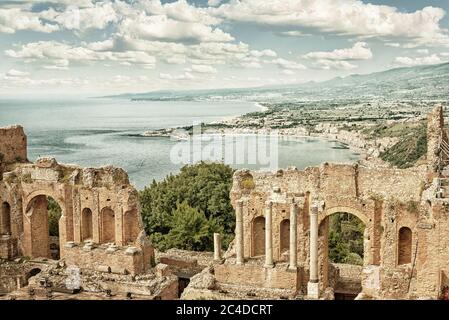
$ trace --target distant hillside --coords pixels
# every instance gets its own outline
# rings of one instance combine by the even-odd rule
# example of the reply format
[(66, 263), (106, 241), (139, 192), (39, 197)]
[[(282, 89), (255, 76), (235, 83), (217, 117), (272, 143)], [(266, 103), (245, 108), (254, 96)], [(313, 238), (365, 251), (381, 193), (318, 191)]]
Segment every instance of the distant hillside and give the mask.
[(199, 90), (181, 91), (162, 91), (134, 94), (124, 94), (116, 96), (110, 96), (107, 98), (117, 98), (135, 100), (171, 101), (176, 100), (231, 100), (236, 99), (254, 101), (307, 101), (343, 99), (371, 99), (376, 98), (413, 100), (418, 99), (443, 100), (448, 98), (449, 92), (449, 63), (443, 64), (400, 68), (364, 75), (352, 75), (345, 77), (340, 77), (320, 83), (310, 82), (302, 85), (235, 89)]

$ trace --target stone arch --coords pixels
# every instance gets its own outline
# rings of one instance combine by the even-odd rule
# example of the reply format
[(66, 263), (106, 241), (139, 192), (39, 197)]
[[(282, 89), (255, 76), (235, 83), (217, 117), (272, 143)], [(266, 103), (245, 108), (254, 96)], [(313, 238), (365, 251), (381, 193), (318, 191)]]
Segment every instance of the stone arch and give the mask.
[(62, 197), (60, 195), (48, 190), (35, 190), (30, 193), (25, 197), (25, 201), (23, 202), (27, 205), (25, 205), (25, 213), (29, 212), (30, 208), (31, 201), (37, 197), (38, 196), (47, 196), (52, 198), (57, 202), (59, 206), (62, 210), (62, 215), (65, 215), (65, 210), (64, 201)]
[(137, 210), (135, 209), (131, 209), (133, 210), (126, 211), (124, 215), (123, 226), (124, 236), (124, 240), (125, 244), (131, 243), (135, 242), (136, 238), (137, 238), (140, 231), (140, 229), (138, 223), (138, 219)]
[(100, 235), (101, 233), (101, 243), (115, 243), (116, 239), (115, 238), (115, 213), (110, 207), (106, 207), (102, 209), (100, 214), (101, 226)]
[(66, 241), (59, 236), (53, 237), (50, 236), (48, 207), (48, 202), (47, 197), (51, 197), (59, 207), (61, 211), (61, 216), (57, 222), (58, 234), (64, 214), (64, 208), (59, 199), (50, 193), (48, 194), (41, 191), (36, 191), (28, 195), (26, 205), (24, 224), (24, 245), (25, 253), (33, 257), (44, 257), (48, 258), (59, 259), (61, 244)]
[(290, 244), (290, 221), (289, 219), (285, 219), (281, 221), (280, 226), (280, 253), (281, 255), (287, 251), (289, 250)]
[(89, 208), (85, 208), (82, 210), (81, 219), (82, 231), (81, 238), (82, 236), (82, 241), (85, 241), (93, 238), (93, 223), (92, 210)]
[(332, 215), (336, 213), (340, 213), (342, 212), (351, 214), (357, 217), (358, 218), (367, 226), (370, 224), (370, 220), (368, 216), (367, 216), (359, 210), (352, 207), (344, 206), (333, 206), (335, 207), (328, 208), (324, 211), (324, 215), (320, 215), (320, 218), (318, 223), (321, 224), (323, 220)]
[[(363, 267), (368, 264), (370, 251), (369, 248), (369, 234), (368, 229), (371, 223), (369, 217), (358, 209), (353, 207), (341, 206), (336, 206), (327, 209), (319, 214), (318, 225), (319, 230), (318, 235), (318, 245), (319, 251), (318, 253), (319, 267), (320, 289), (323, 290), (329, 286), (333, 287), (336, 299), (337, 299), (337, 294), (340, 298), (342, 288), (346, 290), (347, 288), (340, 282), (339, 278), (335, 278), (335, 274), (329, 270), (334, 270), (336, 265), (331, 262), (329, 255), (329, 235), (331, 216), (342, 213), (355, 217), (361, 221), (364, 225), (363, 236), (363, 261), (357, 260), (363, 264), (357, 267), (358, 263), (348, 262), (340, 262), (337, 268), (344, 268), (348, 265), (348, 270), (355, 270), (359, 269), (360, 273), (358, 276), (356, 273), (351, 274), (350, 284), (352, 283), (350, 290), (344, 292), (344, 295), (354, 297), (362, 290), (362, 276), (361, 271)], [(340, 227), (343, 228), (343, 223)], [(346, 281), (350, 278), (344, 280)]]
[(411, 263), (412, 257), (412, 239), (413, 235), (411, 229), (407, 227), (402, 227), (399, 229), (398, 236), (398, 255), (397, 253), (398, 259), (398, 265), (401, 265)]
[(265, 254), (265, 218), (262, 216), (258, 216), (253, 219), (252, 224), (252, 245), (251, 256), (255, 257), (256, 256), (260, 256)]
[(11, 207), (9, 203), (5, 201), (4, 201), (1, 206), (0, 219), (0, 235), (10, 235), (11, 233)]

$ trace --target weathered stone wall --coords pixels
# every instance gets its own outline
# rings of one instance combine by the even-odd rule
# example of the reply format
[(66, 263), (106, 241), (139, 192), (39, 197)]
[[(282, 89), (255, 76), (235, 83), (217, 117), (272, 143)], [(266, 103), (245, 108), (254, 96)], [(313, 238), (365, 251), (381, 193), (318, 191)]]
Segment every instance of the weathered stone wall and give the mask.
[(0, 128), (0, 164), (2, 163), (7, 164), (17, 162), (23, 162), (27, 161), (27, 141), (26, 136), (22, 127), (20, 126), (9, 126), (11, 127)]
[[(330, 266), (328, 255), (328, 217), (333, 214), (343, 212), (355, 215), (365, 224), (364, 241), (364, 271), (359, 277), (363, 284), (363, 294), (370, 297), (399, 299), (423, 297), (437, 299), (443, 287), (448, 285), (449, 240), (444, 234), (449, 228), (449, 200), (436, 197), (435, 179), (439, 175), (434, 169), (438, 160), (440, 139), (448, 140), (443, 131), (442, 109), (438, 107), (428, 116), (428, 163), (408, 169), (400, 169), (362, 165), (328, 164), (302, 170), (291, 168), (274, 172), (257, 172), (242, 170), (235, 172), (231, 195), (232, 205), (237, 208), (237, 201), (243, 201), (243, 252), (247, 262), (243, 265), (232, 266), (235, 247), (229, 252), (227, 262), (219, 273), (221, 281), (231, 282), (248, 277), (257, 283), (265, 281), (263, 277), (259, 279), (257, 275), (264, 274), (262, 257), (257, 257), (261, 263), (255, 263), (254, 247), (261, 237), (255, 228), (256, 222), (264, 217), (269, 202), (272, 207), (273, 260), (276, 264), (288, 261), (288, 256), (281, 254), (281, 239), (287, 235), (280, 230), (281, 223), (290, 217), (290, 208), (292, 201), (298, 206), (297, 221), (297, 264), (301, 274), (297, 283), (297, 291), (305, 290), (309, 275), (309, 236), (311, 205), (318, 206), (318, 271), (319, 289), (323, 293), (328, 286), (336, 286), (335, 268)], [(261, 268), (260, 272), (253, 270), (253, 276), (239, 273), (233, 269), (241, 270)], [(399, 237), (402, 227), (411, 231), (404, 239)], [(275, 282), (279, 288), (286, 286), (286, 282)]]
[[(62, 215), (59, 221), (59, 240), (60, 256), (79, 266), (93, 268), (102, 259), (112, 267), (119, 268), (121, 264), (131, 273), (145, 272), (150, 266), (150, 261), (154, 260), (154, 252), (146, 237), (143, 226), (137, 192), (130, 184), (127, 174), (124, 170), (110, 166), (99, 168), (85, 168), (58, 164), (54, 158), (40, 158), (34, 163), (22, 162), (26, 161), (26, 138), (21, 127), (0, 128), (0, 151), (4, 154), (2, 163), (18, 162), (11, 165), (3, 165), (0, 182), (0, 208), (8, 207), (8, 219), (4, 218), (3, 209), (0, 216), (1, 232), (0, 257), (11, 259), (16, 256), (43, 257), (51, 258), (47, 206), (47, 197), (53, 198), (61, 209)], [(129, 249), (133, 251), (131, 255), (121, 254), (104, 255), (100, 250), (74, 252), (76, 247), (82, 247), (84, 243), (97, 245), (109, 243), (120, 248), (119, 252)], [(6, 232), (5, 221), (9, 219), (10, 229)]]
[(273, 288), (288, 289), (295, 292), (298, 284), (300, 275), (299, 272), (294, 272), (286, 271), (285, 265), (280, 265), (273, 268), (260, 268), (260, 266), (256, 264), (245, 264), (241, 266), (232, 264), (223, 264), (214, 266), (215, 277), (218, 282), (235, 284), (238, 285), (250, 285), (265, 288)]

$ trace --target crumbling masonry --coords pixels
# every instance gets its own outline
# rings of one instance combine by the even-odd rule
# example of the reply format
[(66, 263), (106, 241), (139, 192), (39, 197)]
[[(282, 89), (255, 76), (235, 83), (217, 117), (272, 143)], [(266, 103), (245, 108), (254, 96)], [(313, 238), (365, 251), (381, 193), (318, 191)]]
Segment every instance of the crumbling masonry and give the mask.
[[(103, 291), (134, 292), (149, 295), (164, 294), (164, 287), (159, 293), (143, 288), (144, 284), (136, 282), (136, 275), (145, 280), (152, 279), (152, 264), (154, 264), (154, 251), (144, 231), (138, 199), (138, 192), (130, 185), (126, 171), (109, 166), (96, 169), (58, 164), (54, 158), (39, 158), (34, 164), (27, 161), (27, 139), (21, 126), (13, 126), (0, 129), (0, 258), (12, 260), (17, 257), (34, 260), (39, 258), (42, 265), (38, 268), (44, 277), (46, 269), (52, 274), (53, 281), (57, 281), (56, 274), (61, 274), (62, 287), (70, 274), (63, 270), (51, 270), (45, 267), (45, 261), (60, 259), (60, 266), (78, 268), (78, 277), (84, 277), (84, 284), (88, 287), (88, 277), (97, 274), (104, 281), (94, 280), (103, 283), (102, 288), (92, 289), (99, 292)], [(62, 215), (59, 221), (59, 239), (49, 236), (49, 215), (47, 211), (49, 196), (61, 207)], [(1, 282), (0, 288), (11, 286), (7, 280), (17, 281), (4, 270), (0, 270)], [(17, 278), (18, 288), (27, 283), (28, 275)], [(173, 283), (167, 282), (167, 287), (177, 286), (176, 276)], [(177, 289), (167, 296), (177, 298)]]
[[(182, 298), (290, 298), (331, 299), (340, 294), (356, 294), (358, 299), (438, 299), (449, 286), (449, 174), (448, 166), (449, 144), (444, 128), (442, 107), (438, 107), (428, 115), (428, 142), (427, 163), (406, 170), (366, 165), (325, 164), (300, 171), (295, 168), (271, 172), (236, 171), (230, 196), (236, 213), (236, 236), (229, 249), (222, 256), (219, 235), (214, 235), (215, 250), (213, 263), (192, 278)], [(52, 258), (51, 243), (48, 230), (47, 197), (52, 197), (62, 209), (59, 230), (60, 264), (81, 268), (83, 277), (93, 277), (89, 290), (97, 292), (96, 285), (122, 292), (126, 291), (151, 295), (157, 291), (157, 298), (177, 298), (178, 283), (166, 264), (174, 264), (183, 272), (191, 265), (198, 267), (197, 263), (167, 257), (152, 271), (149, 265), (155, 256), (143, 229), (136, 190), (129, 183), (127, 175), (123, 170), (111, 167), (96, 169), (61, 165), (51, 158), (42, 158), (33, 163), (27, 162), (26, 137), (21, 126), (0, 129), (0, 257), (11, 259), (22, 256)], [(330, 263), (328, 255), (329, 217), (337, 212), (357, 216), (365, 225), (363, 266), (353, 266)], [(52, 269), (52, 280), (58, 282), (65, 277)], [(96, 271), (108, 276), (97, 276)]]
[[(443, 121), (442, 107), (438, 107), (428, 115), (428, 145), (427, 164), (407, 169), (399, 169), (361, 165), (325, 164), (302, 171), (292, 168), (271, 173), (240, 170), (235, 173), (231, 197), (236, 213), (236, 239), (222, 261), (215, 263), (214, 274), (218, 286), (249, 291), (256, 288), (288, 297), (318, 298), (331, 299), (338, 293), (356, 293), (359, 299), (414, 299), (421, 298), (438, 299), (449, 284), (449, 193), (445, 190), (449, 175), (445, 168), (449, 149)], [(347, 213), (357, 216), (365, 225), (363, 267), (331, 264), (328, 257), (329, 217), (336, 213)], [(194, 297), (195, 293), (191, 291), (189, 297)]]

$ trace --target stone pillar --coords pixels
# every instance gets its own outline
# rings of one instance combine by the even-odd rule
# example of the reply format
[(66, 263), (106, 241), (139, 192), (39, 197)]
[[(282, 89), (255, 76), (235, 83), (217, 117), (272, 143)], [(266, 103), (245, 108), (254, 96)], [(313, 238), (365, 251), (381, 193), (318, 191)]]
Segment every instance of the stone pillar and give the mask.
[(221, 261), (222, 257), (221, 256), (221, 235), (218, 233), (214, 233), (214, 260), (217, 261)]
[(294, 201), (293, 197), (290, 209), (290, 227), (289, 250), (289, 269), (292, 270), (297, 270), (297, 220), (298, 208)]
[(309, 246), (310, 250), (309, 259), (310, 259), (309, 274), (308, 290), (307, 294), (309, 299), (319, 299), (319, 291), (318, 268), (318, 205), (312, 205), (310, 212), (310, 231), (309, 229), (310, 237), (310, 241)]
[(273, 202), (269, 201), (266, 203), (265, 216), (265, 263), (264, 267), (274, 267), (273, 258), (272, 235), (272, 203)]
[(243, 264), (244, 262), (243, 233), (243, 203), (242, 199), (237, 201), (236, 212), (236, 264)]

